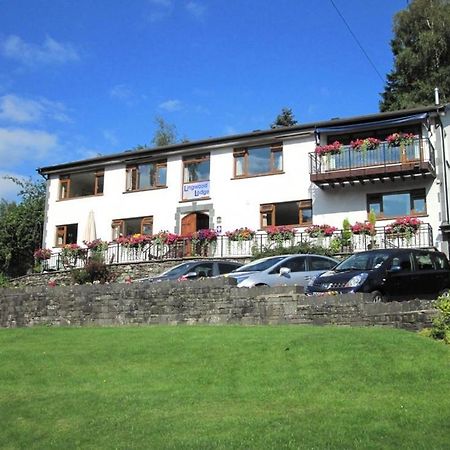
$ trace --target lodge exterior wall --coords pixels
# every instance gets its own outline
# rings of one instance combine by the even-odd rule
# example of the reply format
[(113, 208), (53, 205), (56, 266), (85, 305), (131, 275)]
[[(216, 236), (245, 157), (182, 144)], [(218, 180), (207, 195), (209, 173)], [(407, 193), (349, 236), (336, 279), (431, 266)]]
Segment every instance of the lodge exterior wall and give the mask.
[(372, 303), (362, 294), (315, 297), (305, 296), (301, 287), (281, 287), (275, 288), (261, 287), (249, 289), (235, 287), (233, 279), (211, 279), (185, 283), (167, 282), (155, 284), (145, 283), (49, 287), (31, 287), (20, 289), (0, 289), (0, 327), (63, 326), (89, 326), (210, 324), (215, 325), (237, 324), (244, 325), (266, 325), (289, 324), (370, 326), (379, 325), (415, 330), (431, 325), (431, 321), (436, 313), (432, 306), (432, 301), (420, 300), (386, 303)]

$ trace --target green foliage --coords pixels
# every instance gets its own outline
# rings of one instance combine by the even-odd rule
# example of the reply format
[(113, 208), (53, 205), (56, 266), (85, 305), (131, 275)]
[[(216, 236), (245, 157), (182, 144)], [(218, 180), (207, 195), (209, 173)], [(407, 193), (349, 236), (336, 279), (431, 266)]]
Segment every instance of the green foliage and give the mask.
[(0, 287), (7, 287), (9, 285), (9, 281), (8, 277), (4, 274), (0, 272)]
[(399, 12), (394, 19), (394, 32), (395, 36), (391, 43), (394, 59), (394, 69), (387, 76), (387, 83), (380, 104), (381, 111), (389, 111), (410, 108), (418, 106), (434, 104), (434, 88), (439, 87), (441, 96), (441, 104), (450, 101), (450, 2), (446, 0), (413, 0), (406, 9)]
[(443, 340), (448, 343), (449, 342), (450, 328), (450, 296), (439, 296), (434, 305), (439, 312), (437, 317), (433, 321), (433, 326), (431, 330), (431, 336), (435, 339)]
[(177, 143), (177, 136), (176, 127), (172, 124), (167, 123), (163, 117), (157, 116), (155, 119), (156, 126), (157, 126), (152, 142), (156, 147), (166, 146), (169, 145)]
[(291, 108), (282, 108), (282, 109), (281, 113), (277, 116), (274, 122), (270, 125), (272, 129), (286, 127), (294, 126), (298, 123), (295, 119), (294, 115)]
[(43, 181), (34, 182), (31, 180), (23, 180), (12, 177), (5, 177), (17, 184), (20, 188), (19, 195), (21, 199), (20, 203), (0, 201), (0, 271), (9, 276), (13, 277), (22, 275), (33, 268), (34, 262), (33, 252), (37, 248), (41, 246), (44, 215), (45, 193), (46, 187)]
[(274, 248), (266, 247), (261, 250), (255, 246), (252, 250), (252, 258), (257, 259), (272, 256), (288, 254), (315, 254), (322, 255), (331, 256), (339, 252), (334, 252), (330, 248), (326, 248), (319, 245), (315, 245), (307, 242), (304, 242), (288, 247), (281, 247), (277, 246)]
[(80, 269), (74, 269), (71, 273), (74, 283), (81, 284), (91, 283), (95, 282), (104, 283), (113, 281), (114, 277), (104, 262), (101, 257), (91, 257), (87, 262), (84, 268)]

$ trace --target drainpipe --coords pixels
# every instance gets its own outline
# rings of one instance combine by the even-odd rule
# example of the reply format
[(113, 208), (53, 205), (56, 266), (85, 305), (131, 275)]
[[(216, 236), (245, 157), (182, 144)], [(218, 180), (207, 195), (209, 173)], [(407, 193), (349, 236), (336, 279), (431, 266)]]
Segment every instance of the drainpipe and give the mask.
[(447, 165), (445, 145), (445, 140), (443, 124), (438, 110), (438, 118), (440, 127), (441, 135), (440, 137), (442, 150), (443, 173), (444, 177), (444, 192), (445, 212), (445, 216), (443, 222), (450, 223), (449, 210), (448, 186), (447, 173)]

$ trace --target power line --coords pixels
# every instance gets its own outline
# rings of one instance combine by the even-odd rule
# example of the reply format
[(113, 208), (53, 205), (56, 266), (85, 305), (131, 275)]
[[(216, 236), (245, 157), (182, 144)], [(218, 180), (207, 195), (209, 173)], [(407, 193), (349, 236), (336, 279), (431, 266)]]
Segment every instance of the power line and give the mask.
[(384, 77), (382, 76), (373, 62), (365, 50), (355, 34), (336, 5), (333, 0), (330, 0), (331, 3), (351, 34), (354, 39), (368, 61), (382, 82), (384, 83), (385, 81)]

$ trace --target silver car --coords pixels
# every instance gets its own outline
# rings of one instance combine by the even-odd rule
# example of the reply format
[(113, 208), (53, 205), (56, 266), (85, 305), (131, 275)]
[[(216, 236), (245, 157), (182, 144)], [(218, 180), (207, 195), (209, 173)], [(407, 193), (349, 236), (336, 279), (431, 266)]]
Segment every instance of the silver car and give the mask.
[(269, 257), (256, 260), (237, 269), (225, 276), (236, 278), (238, 287), (271, 286), (294, 285), (306, 286), (312, 278), (332, 268), (340, 262), (327, 256), (302, 254), (285, 255)]

